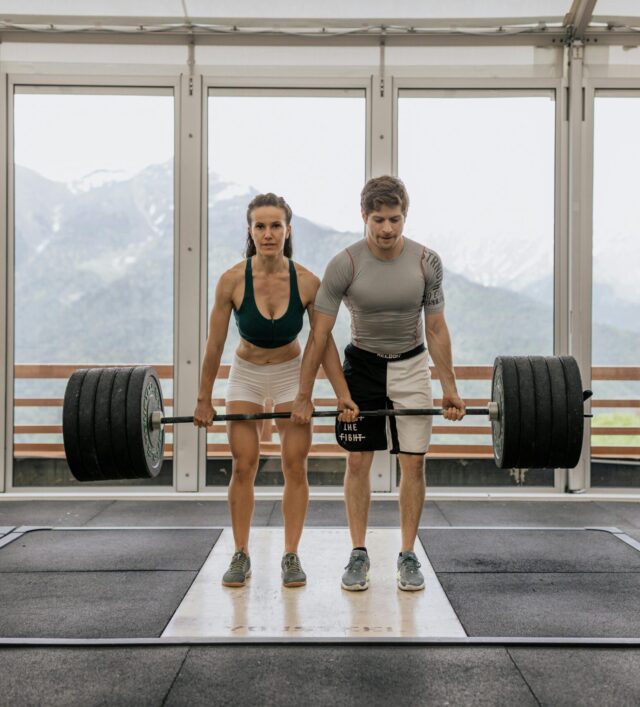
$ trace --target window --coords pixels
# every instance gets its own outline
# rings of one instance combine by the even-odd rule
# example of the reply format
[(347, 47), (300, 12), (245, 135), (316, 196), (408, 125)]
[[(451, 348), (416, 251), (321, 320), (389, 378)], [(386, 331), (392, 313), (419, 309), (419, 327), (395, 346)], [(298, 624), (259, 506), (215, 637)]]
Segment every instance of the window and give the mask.
[[(555, 105), (552, 92), (529, 96), (518, 91), (400, 90), (398, 110), (398, 173), (406, 185), (411, 199), (405, 234), (439, 253), (443, 261), (446, 316), (452, 339), (454, 363), (492, 365), (496, 355), (553, 354), (553, 297)], [(440, 420), (431, 451), (447, 451), (449, 445), (463, 445), (473, 452), (491, 452), (489, 434), (463, 433), (460, 427)], [(495, 484), (553, 485), (553, 472), (549, 469), (517, 477), (482, 470), (482, 476)], [(481, 379), (483, 370), (471, 368), (469, 380), (459, 380), (459, 390), (464, 399), (481, 402), (490, 399), (491, 381)], [(477, 476), (442, 464), (442, 475), (432, 475), (431, 483), (444, 486), (477, 483)], [(469, 417), (461, 425), (471, 427), (479, 424)], [(433, 395), (440, 396), (438, 384)]]
[[(60, 403), (68, 375), (61, 366), (120, 364), (169, 364), (169, 380), (164, 381), (165, 394), (171, 395), (170, 365), (173, 361), (173, 285), (174, 103), (170, 90), (110, 90), (43, 87), (19, 87), (14, 98), (15, 270), (15, 389), (14, 485), (40, 486), (72, 483), (62, 446)], [(154, 483), (173, 483), (170, 477), (160, 476)]]
[[(257, 193), (273, 192), (284, 197), (293, 210), (293, 258), (321, 277), (328, 262), (339, 250), (362, 237), (363, 229), (359, 206), (359, 195), (365, 179), (365, 145), (366, 123), (364, 90), (305, 91), (233, 90), (212, 89), (209, 96), (208, 115), (209, 187), (208, 219), (209, 227), (209, 309), (213, 304), (213, 296), (218, 279), (223, 272), (242, 259), (247, 235), (246, 207)], [(348, 314), (341, 310), (334, 334), (339, 350), (348, 343), (350, 334)], [(239, 341), (235, 324), (231, 321), (222, 364), (229, 364)], [(226, 436), (222, 431), (208, 436), (210, 454), (228, 450)], [(214, 388), (214, 398), (224, 398), (226, 386), (226, 369), (222, 369)], [(321, 379), (316, 382), (315, 397), (334, 397), (328, 381)], [(314, 435), (314, 445), (335, 444), (335, 437), (330, 431)], [(227, 483), (227, 472), (220, 466), (218, 476), (208, 475), (208, 483)], [(269, 450), (271, 436), (268, 430), (263, 435), (264, 449)], [(306, 340), (308, 329), (306, 324), (301, 336), (302, 346)], [(263, 476), (258, 484), (272, 483)], [(313, 463), (311, 459), (310, 469), (313, 480)]]
[(553, 354), (554, 153), (554, 104), (550, 94), (542, 96), (507, 95), (500, 93), (449, 91), (445, 93), (406, 90), (400, 92), (398, 128), (398, 172), (408, 188), (411, 202), (405, 233), (441, 254), (445, 271), (446, 317), (452, 333), (455, 363), (492, 363), (496, 354)]
[[(616, 405), (608, 408), (596, 407), (592, 427), (593, 456), (601, 459), (592, 469), (592, 485), (611, 485), (612, 481), (603, 457), (630, 456), (637, 458), (640, 447), (640, 416), (639, 412), (640, 382), (630, 379), (623, 366), (638, 366), (640, 347), (640, 282), (637, 275), (640, 268), (640, 246), (636, 171), (640, 153), (638, 129), (640, 122), (640, 93), (630, 94), (603, 93), (595, 96), (594, 112), (593, 273), (592, 316), (592, 336), (595, 401), (614, 400)], [(614, 366), (617, 371), (617, 380), (599, 380), (598, 366)], [(637, 466), (627, 466), (623, 469), (630, 487), (638, 484)], [(620, 486), (620, 474), (616, 474), (617, 481)]]

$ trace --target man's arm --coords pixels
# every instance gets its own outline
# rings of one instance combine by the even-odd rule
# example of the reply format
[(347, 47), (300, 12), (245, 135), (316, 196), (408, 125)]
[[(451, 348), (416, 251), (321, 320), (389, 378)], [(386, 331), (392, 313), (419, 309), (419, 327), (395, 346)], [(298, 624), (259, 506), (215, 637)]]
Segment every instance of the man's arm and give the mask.
[[(345, 405), (348, 410), (358, 409), (348, 395), (348, 389), (340, 367), (339, 358), (331, 333), (334, 326), (341, 301), (353, 278), (353, 261), (346, 250), (337, 254), (328, 264), (322, 282), (318, 288), (317, 278), (314, 278), (314, 289), (309, 304), (311, 328), (305, 349), (301, 366), (299, 391), (294, 402), (291, 417), (292, 421), (301, 424), (309, 424), (313, 410), (312, 397), (313, 387), (320, 363), (326, 358), (326, 370), (338, 398), (351, 403)], [(330, 341), (333, 349), (326, 350)], [(340, 393), (347, 393), (345, 398)]]
[(443, 312), (426, 314), (426, 336), (429, 353), (437, 370), (442, 387), (443, 397), (442, 405), (445, 418), (451, 420), (461, 420), (465, 414), (465, 405), (458, 393), (452, 359), (452, 351), (450, 335)]
[(315, 379), (326, 350), (330, 335), (336, 320), (336, 316), (331, 316), (315, 311), (313, 317), (311, 329), (304, 352), (301, 366), (299, 390), (294, 403), (291, 416), (292, 421), (301, 424), (308, 424), (311, 419), (311, 413), (313, 412), (312, 395)]
[[(351, 422), (355, 421), (359, 414), (359, 409), (357, 405), (351, 398), (350, 392), (344, 374), (338, 351), (333, 336), (329, 333), (322, 362), (323, 368), (331, 384), (337, 399), (337, 408), (342, 411), (338, 418), (341, 422)], [(313, 328), (313, 308), (309, 307), (309, 312), (310, 321)]]

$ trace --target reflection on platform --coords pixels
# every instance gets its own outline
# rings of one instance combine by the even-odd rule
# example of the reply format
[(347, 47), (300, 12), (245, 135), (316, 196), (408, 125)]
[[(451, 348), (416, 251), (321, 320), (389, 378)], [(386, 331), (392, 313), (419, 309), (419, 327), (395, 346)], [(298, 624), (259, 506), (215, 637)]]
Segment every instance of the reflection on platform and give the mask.
[(234, 551), (231, 529), (225, 529), (183, 601), (163, 633), (164, 637), (220, 638), (243, 637), (277, 638), (416, 637), (462, 637), (466, 635), (443, 591), (418, 540), (415, 548), (426, 578), (426, 590), (418, 592), (402, 592), (396, 586), (396, 563), (400, 545), (400, 531), (396, 529), (371, 529), (366, 538), (371, 561), (371, 585), (366, 592), (348, 592), (340, 588), (340, 578), (351, 549), (348, 529), (308, 529), (304, 531), (299, 554), (308, 579), (306, 587), (287, 589), (281, 586), (280, 563), (283, 550), (283, 530), (274, 528), (252, 529), (250, 544), (252, 575), (246, 587), (233, 589), (221, 586), (221, 578)]

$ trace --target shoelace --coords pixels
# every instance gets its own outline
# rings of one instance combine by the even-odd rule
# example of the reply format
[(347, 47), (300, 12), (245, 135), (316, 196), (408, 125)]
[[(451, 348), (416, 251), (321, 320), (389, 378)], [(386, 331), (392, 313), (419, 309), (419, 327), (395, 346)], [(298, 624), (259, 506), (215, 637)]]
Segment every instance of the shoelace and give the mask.
[(301, 571), (300, 561), (297, 555), (293, 554), (285, 557), (285, 563), (284, 561), (286, 571), (292, 570), (295, 572)]
[(243, 572), (245, 563), (245, 557), (242, 553), (238, 552), (233, 555), (229, 568), (231, 572)]
[(365, 564), (365, 558), (360, 556), (354, 558), (350, 558), (348, 565), (343, 568), (351, 572), (359, 572)]
[(404, 558), (402, 562), (403, 567), (407, 569), (405, 570), (410, 573), (416, 573), (421, 566), (420, 562), (414, 557), (409, 556)]

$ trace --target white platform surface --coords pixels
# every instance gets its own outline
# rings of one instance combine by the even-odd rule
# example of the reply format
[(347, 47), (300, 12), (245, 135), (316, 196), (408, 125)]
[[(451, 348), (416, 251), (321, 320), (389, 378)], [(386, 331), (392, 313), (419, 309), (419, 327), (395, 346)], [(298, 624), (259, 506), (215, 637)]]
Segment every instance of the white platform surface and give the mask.
[(281, 638), (414, 637), (466, 637), (465, 632), (439, 583), (419, 541), (415, 548), (426, 582), (425, 591), (403, 593), (396, 586), (396, 563), (400, 545), (400, 529), (370, 529), (367, 536), (367, 546), (371, 561), (371, 581), (368, 591), (348, 592), (340, 588), (340, 579), (351, 549), (348, 529), (315, 528), (305, 529), (299, 551), (308, 582), (305, 587), (287, 589), (281, 585), (280, 562), (283, 550), (283, 532), (281, 528), (253, 528), (250, 541), (252, 576), (244, 588), (223, 587), (220, 581), (234, 550), (232, 530), (225, 528), (193, 584), (163, 633), (163, 637), (216, 638), (242, 637)]

